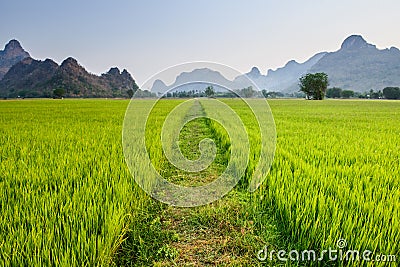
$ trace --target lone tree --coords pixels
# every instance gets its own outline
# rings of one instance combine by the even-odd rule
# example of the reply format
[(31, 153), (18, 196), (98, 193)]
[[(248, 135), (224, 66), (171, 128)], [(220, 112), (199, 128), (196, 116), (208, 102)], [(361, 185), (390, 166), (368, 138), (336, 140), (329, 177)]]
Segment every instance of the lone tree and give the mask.
[(328, 84), (328, 75), (325, 73), (317, 73), (313, 74), (309, 73), (300, 78), (299, 81), (300, 91), (304, 92), (306, 95), (307, 99), (321, 100), (325, 97), (325, 93), (327, 89)]
[(65, 94), (65, 90), (61, 88), (57, 88), (59, 89), (55, 89), (53, 92), (53, 97), (56, 98), (62, 98)]
[(208, 97), (210, 97), (214, 95), (215, 93), (213, 86), (208, 86), (205, 90), (205, 95)]
[(130, 99), (131, 98), (132, 98), (134, 94), (134, 90), (133, 89), (129, 89), (128, 91), (127, 89), (127, 93)]
[(383, 96), (387, 99), (400, 99), (400, 88), (398, 87), (387, 87), (383, 89)]

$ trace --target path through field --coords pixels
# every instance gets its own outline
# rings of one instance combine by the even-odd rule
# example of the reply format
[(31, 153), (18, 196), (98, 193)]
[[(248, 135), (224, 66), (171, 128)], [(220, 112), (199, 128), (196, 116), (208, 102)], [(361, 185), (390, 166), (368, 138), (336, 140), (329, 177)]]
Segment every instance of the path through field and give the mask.
[[(256, 256), (257, 251), (269, 242), (275, 244), (277, 243), (278, 231), (271, 218), (263, 218), (269, 229), (264, 229), (264, 237), (260, 237), (254, 223), (255, 214), (251, 214), (250, 195), (245, 190), (235, 189), (223, 198), (211, 204), (194, 208), (183, 208), (163, 205), (158, 212), (149, 218), (150, 224), (157, 224), (161, 235), (165, 238), (164, 242), (158, 250), (150, 252), (157, 257), (151, 257), (155, 266), (254, 266), (261, 264)], [(197, 186), (206, 184), (217, 178), (226, 167), (230, 150), (217, 143), (217, 156), (211, 165), (203, 171), (195, 173), (181, 171), (166, 162), (160, 170), (170, 182), (186, 186)], [(219, 140), (212, 128), (210, 119), (204, 117), (192, 120), (185, 125), (181, 131), (179, 140), (182, 154), (189, 159), (194, 160), (200, 156), (199, 142), (205, 138)], [(188, 111), (185, 119), (201, 115), (206, 115), (200, 101), (196, 100)], [(125, 263), (130, 264), (134, 261), (137, 266), (149, 264), (149, 258), (123, 258)], [(128, 244), (125, 251), (130, 249)], [(133, 245), (136, 240), (131, 240)]]

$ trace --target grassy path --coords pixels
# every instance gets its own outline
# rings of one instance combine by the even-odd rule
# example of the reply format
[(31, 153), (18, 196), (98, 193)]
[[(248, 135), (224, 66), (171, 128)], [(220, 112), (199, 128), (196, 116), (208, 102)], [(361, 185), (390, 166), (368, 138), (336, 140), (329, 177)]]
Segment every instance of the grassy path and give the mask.
[[(158, 208), (138, 223), (142, 224), (144, 234), (140, 236), (129, 236), (123, 247), (123, 261), (119, 264), (141, 266), (256, 266), (260, 264), (256, 256), (257, 251), (266, 244), (276, 244), (278, 237), (276, 226), (266, 211), (261, 212), (252, 208), (249, 194), (244, 190), (234, 189), (223, 198), (211, 204), (194, 208), (180, 208), (154, 203)], [(162, 171), (169, 181), (186, 186), (197, 186), (205, 184), (217, 178), (224, 170), (229, 158), (226, 147), (219, 143), (208, 118), (197, 118), (187, 123), (180, 133), (179, 143), (183, 155), (189, 159), (195, 160), (201, 155), (198, 146), (199, 142), (205, 138), (213, 139), (216, 143), (217, 153), (215, 160), (207, 169), (197, 173), (189, 173), (180, 171), (167, 162), (162, 167)], [(206, 114), (200, 103), (197, 99), (187, 113), (187, 117)], [(140, 251), (135, 247), (138, 242), (149, 243), (141, 247)], [(262, 221), (264, 225), (256, 224), (255, 220)], [(138, 257), (138, 253), (143, 256)]]
[[(163, 171), (168, 180), (176, 184), (184, 186), (199, 186), (207, 184), (217, 178), (224, 170), (228, 162), (227, 153), (225, 153), (226, 148), (219, 144), (216, 144), (219, 152), (211, 165), (205, 170), (198, 172), (185, 172), (176, 168), (171, 168), (171, 164), (165, 164)], [(188, 159), (195, 160), (200, 157), (199, 143), (205, 138), (216, 139), (210, 127), (210, 120), (206, 118), (202, 117), (189, 121), (182, 129), (179, 138), (179, 145), (183, 155)], [(188, 111), (184, 119), (189, 119), (198, 116), (204, 116), (206, 115), (199, 101), (195, 99), (192, 106)]]
[[(255, 245), (262, 243), (261, 239), (255, 234), (253, 222), (246, 212), (246, 198), (244, 194), (239, 192), (233, 192), (227, 197), (210, 205), (194, 208), (187, 208), (167, 207), (160, 216), (160, 220), (163, 226), (161, 230), (175, 233), (175, 239), (168, 244), (164, 245), (162, 251), (164, 258), (156, 262), (155, 266), (169, 266), (173, 265), (184, 266), (233, 266), (254, 265), (258, 264), (255, 254), (256, 249)], [(200, 155), (198, 147), (199, 142), (205, 138), (218, 139), (213, 134), (210, 121), (206, 118), (199, 118), (191, 121), (185, 125), (180, 134), (180, 145), (183, 155), (192, 160), (197, 159)], [(215, 159), (208, 169), (197, 173), (182, 173), (175, 169), (168, 178), (175, 183), (187, 186), (196, 186), (203, 185), (217, 178), (224, 170), (228, 160), (225, 148), (217, 143), (218, 151)], [(186, 116), (190, 117), (198, 115), (206, 115), (199, 101), (195, 101)]]

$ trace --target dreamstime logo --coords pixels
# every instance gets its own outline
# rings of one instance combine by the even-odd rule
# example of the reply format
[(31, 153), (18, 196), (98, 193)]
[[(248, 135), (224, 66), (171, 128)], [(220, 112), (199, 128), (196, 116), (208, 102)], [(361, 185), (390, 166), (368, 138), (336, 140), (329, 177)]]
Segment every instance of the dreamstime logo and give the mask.
[(382, 254), (374, 255), (372, 251), (368, 250), (361, 251), (357, 250), (346, 249), (347, 245), (347, 241), (344, 239), (339, 239), (336, 243), (336, 248), (331, 248), (318, 251), (312, 249), (299, 251), (300, 250), (290, 250), (289, 252), (285, 250), (268, 250), (268, 247), (266, 246), (262, 249), (258, 251), (257, 256), (258, 260), (263, 261), (267, 260), (272, 261), (276, 260), (284, 262), (289, 261), (295, 261), (299, 262), (304, 261), (354, 261), (377, 262), (396, 262), (396, 255), (386, 255)]
[[(175, 107), (166, 117), (161, 132), (161, 140), (164, 156), (177, 168), (186, 172), (199, 172), (208, 168), (215, 158), (216, 154), (216, 146), (213, 140), (206, 138), (199, 143), (200, 157), (196, 160), (188, 160), (182, 153), (179, 146), (179, 135), (183, 127), (189, 122), (197, 118), (205, 117), (216, 122), (223, 127), (228, 134), (230, 143), (230, 157), (224, 172), (213, 181), (203, 186), (187, 187), (175, 184), (168, 181), (158, 172), (152, 162), (146, 147), (146, 138), (152, 138), (145, 133), (148, 126), (148, 119), (163, 97), (169, 95), (173, 92), (203, 90), (208, 86), (212, 86), (218, 92), (226, 92), (235, 93), (248, 111), (252, 112), (256, 120), (255, 125), (259, 128), (260, 136), (259, 144), (260, 154), (250, 181), (248, 191), (253, 192), (258, 188), (267, 174), (273, 161), (276, 143), (276, 133), (274, 120), (269, 106), (254, 82), (245, 75), (227, 66), (214, 63), (196, 62), (174, 66), (157, 74), (147, 81), (141, 88), (157, 90), (158, 98), (139, 100), (139, 91), (135, 94), (127, 108), (124, 121), (122, 138), (125, 159), (132, 176), (142, 189), (159, 201), (175, 206), (186, 207), (192, 207), (208, 204), (222, 197), (230, 191), (244, 175), (249, 163), (250, 146), (249, 135), (243, 122), (243, 118), (227, 104), (217, 98), (211, 99), (202, 97), (195, 100), (191, 99), (184, 101)], [(188, 111), (196, 104), (201, 106), (202, 111), (188, 116)], [(167, 86), (159, 81), (172, 81), (177, 77), (173, 85)], [(238, 89), (251, 87), (255, 90), (250, 95), (244, 90)], [(229, 81), (223, 77), (233, 78), (239, 77), (235, 82)]]

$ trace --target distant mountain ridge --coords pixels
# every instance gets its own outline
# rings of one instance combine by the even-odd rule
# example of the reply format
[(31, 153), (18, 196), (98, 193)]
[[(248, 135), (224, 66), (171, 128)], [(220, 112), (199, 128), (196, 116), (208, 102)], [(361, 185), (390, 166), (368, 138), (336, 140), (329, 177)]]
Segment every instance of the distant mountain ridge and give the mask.
[(127, 90), (131, 89), (135, 91), (138, 87), (129, 73), (125, 70), (121, 71), (117, 68), (112, 68), (106, 73), (99, 76), (87, 72), (75, 59), (71, 57), (64, 60), (60, 66), (55, 62), (50, 59), (43, 61), (36, 60), (29, 57), (24, 59), (12, 67), (3, 78), (0, 82), (0, 92), (3, 96), (12, 97), (22, 96), (31, 97), (37, 97), (39, 96), (48, 97), (52, 96), (53, 89), (64, 89), (66, 97), (127, 97)]
[[(47, 59), (43, 61), (32, 59), (28, 53), (23, 50), (18, 41), (12, 40), (7, 44), (0, 61), (0, 65), (10, 65), (12, 59), (17, 62), (9, 68), (0, 81), (0, 96), (5, 97), (52, 97), (54, 89), (64, 89), (66, 97), (129, 97), (128, 90), (136, 91), (138, 87), (131, 75), (125, 69), (121, 72), (118, 68), (114, 67), (107, 72), (99, 76), (89, 73), (84, 67), (79, 64), (77, 60), (71, 57), (67, 58), (59, 65), (51, 59)], [(2, 60), (5, 58), (4, 54), (7, 54), (7, 60)]]
[[(318, 53), (303, 63), (291, 60), (282, 67), (275, 70), (269, 69), (265, 75), (255, 66), (250, 71), (230, 81), (217, 71), (204, 68), (182, 73), (177, 76), (173, 84), (167, 85), (162, 80), (156, 80), (151, 88), (152, 92), (164, 92), (172, 88), (179, 90), (184, 85), (196, 80), (195, 84), (185, 85), (185, 90), (202, 90), (211, 83), (218, 92), (226, 88), (233, 89), (241, 89), (256, 84), (258, 89), (263, 90), (290, 93), (298, 91), (298, 81), (301, 76), (307, 73), (326, 72), (329, 77), (330, 87), (339, 87), (345, 90), (364, 92), (372, 89), (381, 90), (386, 87), (393, 87), (400, 86), (400, 49), (393, 47), (386, 49), (379, 49), (374, 45), (369, 43), (360, 35), (351, 35), (344, 40), (337, 51)], [(59, 65), (49, 58), (43, 61), (33, 59), (17, 40), (11, 40), (0, 53), (0, 96), (5, 97), (25, 96), (29, 97), (50, 96), (55, 89), (64, 89), (66, 97), (128, 97), (128, 90), (136, 91), (139, 86), (125, 68), (122, 72), (117, 68), (111, 68), (108, 72), (101, 75), (91, 74), (72, 57), (66, 59)]]
[(341, 47), (338, 51), (329, 53), (319, 60), (316, 64), (311, 67), (310, 72), (326, 72), (329, 76), (330, 86), (339, 87), (343, 89), (358, 91), (381, 90), (385, 87), (392, 86), (400, 86), (400, 50), (396, 48), (385, 49), (381, 50), (377, 49), (375, 45), (370, 44), (365, 41), (362, 36), (354, 35), (349, 37), (342, 43)]
[[(375, 45), (369, 44), (361, 35), (351, 35), (342, 42), (340, 49), (334, 52), (322, 52), (316, 54), (303, 63), (299, 63), (294, 60), (289, 61), (285, 66), (274, 70), (268, 70), (266, 75), (263, 75), (257, 67), (253, 67), (250, 72), (236, 77), (233, 81), (229, 81), (219, 73), (221, 81), (225, 79), (224, 83), (232, 89), (240, 89), (252, 85), (247, 78), (249, 78), (257, 85), (258, 89), (263, 90), (290, 93), (299, 91), (298, 82), (300, 77), (307, 73), (326, 72), (329, 77), (330, 87), (339, 87), (345, 90), (351, 90), (361, 92), (369, 91), (370, 89), (381, 90), (385, 87), (392, 86), (400, 86), (400, 50), (394, 47), (388, 49), (378, 50)], [(199, 70), (195, 70), (191, 72), (184, 74), (186, 80), (197, 80), (199, 75)], [(162, 81), (157, 81), (151, 90), (157, 92), (160, 90)], [(170, 87), (176, 86), (180, 81), (182, 73)], [(214, 77), (218, 75), (210, 71)]]
[(277, 91), (290, 93), (298, 91), (298, 80), (304, 73), (312, 73), (323, 72), (327, 73), (329, 77), (330, 87), (338, 87), (347, 90), (351, 90), (360, 92), (369, 91), (370, 89), (381, 90), (385, 87), (392, 86), (400, 86), (400, 53), (399, 49), (393, 47), (389, 49), (378, 50), (375, 45), (369, 43), (360, 35), (351, 35), (342, 42), (340, 49), (334, 52), (326, 52), (318, 53), (300, 66), (297, 62), (289, 61), (285, 66), (274, 71), (269, 70), (267, 75), (258, 77), (261, 82), (257, 82), (260, 88), (270, 91)]
[(208, 68), (200, 68), (194, 70), (190, 72), (183, 72), (178, 75), (175, 80), (173, 84), (167, 86), (163, 81), (159, 80), (155, 80), (151, 89), (152, 92), (159, 93), (163, 93), (169, 91), (169, 90), (174, 91), (200, 91), (204, 90), (207, 86), (212, 85), (216, 91), (226, 91), (227, 88), (231, 89), (235, 86), (233, 82), (225, 78), (222, 74), (217, 71), (212, 70)]
[[(261, 90), (265, 89), (269, 91), (283, 91), (282, 88), (287, 88), (296, 83), (300, 77), (308, 72), (314, 64), (316, 64), (321, 58), (327, 54), (327, 52), (322, 52), (315, 55), (303, 63), (299, 63), (294, 60), (289, 61), (284, 67), (273, 70), (269, 69), (266, 75), (262, 75), (258, 69), (259, 68), (253, 67), (251, 71), (245, 75), (254, 81)], [(243, 75), (235, 78), (234, 82), (241, 85), (240, 87), (245, 87), (249, 86), (248, 83)]]

